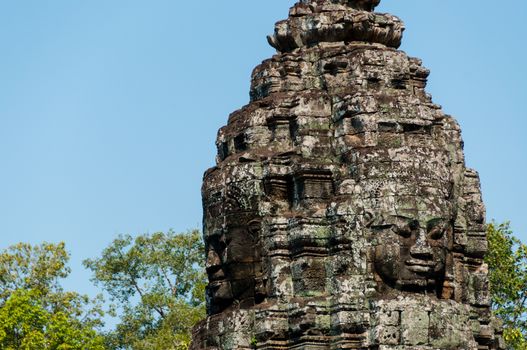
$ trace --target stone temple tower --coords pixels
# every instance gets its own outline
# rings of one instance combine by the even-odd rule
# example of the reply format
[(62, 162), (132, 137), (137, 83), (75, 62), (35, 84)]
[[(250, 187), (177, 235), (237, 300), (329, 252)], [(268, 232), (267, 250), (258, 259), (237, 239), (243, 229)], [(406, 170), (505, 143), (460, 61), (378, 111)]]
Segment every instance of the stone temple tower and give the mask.
[(444, 114), (424, 90), (429, 72), (419, 61), (398, 50), (404, 28), (402, 21), (391, 15), (372, 12), (380, 0), (302, 0), (290, 9), (289, 18), (276, 24), (275, 33), (267, 39), (278, 53), (253, 70), (249, 104), (229, 116), (228, 124), (219, 131), (217, 165), (205, 173), (203, 188), (204, 225), (209, 283), (207, 290), (208, 318), (195, 328), (192, 349), (441, 349), (490, 350), (504, 347), (490, 313), (487, 271), (483, 258), (487, 248), (483, 206), (477, 172), (465, 167), (460, 128), (452, 117)]

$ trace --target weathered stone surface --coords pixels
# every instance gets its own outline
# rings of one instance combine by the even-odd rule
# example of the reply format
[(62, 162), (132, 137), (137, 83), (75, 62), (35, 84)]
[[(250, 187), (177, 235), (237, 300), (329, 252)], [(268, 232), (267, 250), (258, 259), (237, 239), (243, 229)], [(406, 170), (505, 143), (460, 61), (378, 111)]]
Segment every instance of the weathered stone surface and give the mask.
[(291, 9), (289, 19), (278, 23), (269, 42), (280, 52), (254, 69), (251, 87), (251, 103), (230, 115), (228, 124), (219, 131), (217, 166), (206, 172), (203, 187), (204, 225), (209, 281), (207, 292), (209, 317), (195, 328), (192, 349), (501, 349), (500, 336), (490, 315), (487, 272), (483, 257), (487, 248), (483, 206), (477, 173), (465, 167), (460, 129), (456, 121), (434, 104), (424, 89), (429, 72), (419, 61), (398, 50), (404, 28), (402, 22), (393, 16), (371, 12), (379, 0), (303, 0)]

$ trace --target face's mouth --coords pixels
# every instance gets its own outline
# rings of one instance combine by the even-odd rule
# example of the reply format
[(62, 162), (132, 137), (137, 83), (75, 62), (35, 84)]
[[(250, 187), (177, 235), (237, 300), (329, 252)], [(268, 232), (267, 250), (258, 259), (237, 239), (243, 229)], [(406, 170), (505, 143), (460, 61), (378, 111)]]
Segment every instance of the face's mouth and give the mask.
[(209, 287), (213, 289), (217, 289), (217, 288), (221, 287), (221, 286), (223, 282), (224, 281), (218, 280), (214, 280), (216, 281), (212, 281), (209, 283)]
[(419, 274), (429, 274), (433, 272), (434, 268), (436, 265), (433, 261), (417, 259), (410, 259), (406, 261), (406, 265), (408, 269), (412, 272)]

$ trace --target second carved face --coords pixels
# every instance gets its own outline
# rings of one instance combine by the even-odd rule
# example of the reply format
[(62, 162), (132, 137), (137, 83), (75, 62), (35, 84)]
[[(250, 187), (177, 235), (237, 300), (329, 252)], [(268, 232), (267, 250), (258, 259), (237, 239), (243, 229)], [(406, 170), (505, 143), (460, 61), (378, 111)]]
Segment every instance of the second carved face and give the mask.
[(260, 256), (257, 241), (260, 229), (260, 221), (253, 221), (243, 226), (231, 226), (226, 228), (221, 235), (210, 236), (207, 240), (207, 254), (206, 269), (209, 277), (208, 296), (215, 306), (214, 312), (218, 312), (231, 305), (234, 300), (241, 304), (253, 304), (259, 296), (256, 290), (256, 277), (261, 275)]
[(381, 224), (372, 226), (377, 242), (374, 253), (375, 267), (377, 273), (386, 284), (398, 289), (417, 290), (438, 288), (444, 279), (447, 260), (449, 238), (452, 234), (452, 226), (449, 219), (441, 217), (422, 219), (399, 216), (391, 216)]

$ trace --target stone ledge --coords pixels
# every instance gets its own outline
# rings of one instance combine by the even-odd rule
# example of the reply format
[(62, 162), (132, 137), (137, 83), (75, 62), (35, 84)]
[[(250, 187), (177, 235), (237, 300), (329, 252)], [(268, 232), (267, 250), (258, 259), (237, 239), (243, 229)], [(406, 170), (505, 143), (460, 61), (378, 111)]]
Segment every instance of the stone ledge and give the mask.
[(310, 11), (306, 10), (305, 5), (297, 4), (291, 11), (291, 15), (289, 19), (276, 23), (274, 35), (268, 37), (269, 44), (280, 52), (289, 52), (299, 48), (313, 46), (323, 42), (357, 42), (378, 43), (397, 49), (401, 44), (404, 26), (401, 20), (394, 16), (387, 14), (382, 14), (359, 10), (343, 5), (327, 5), (316, 8), (310, 8)]

